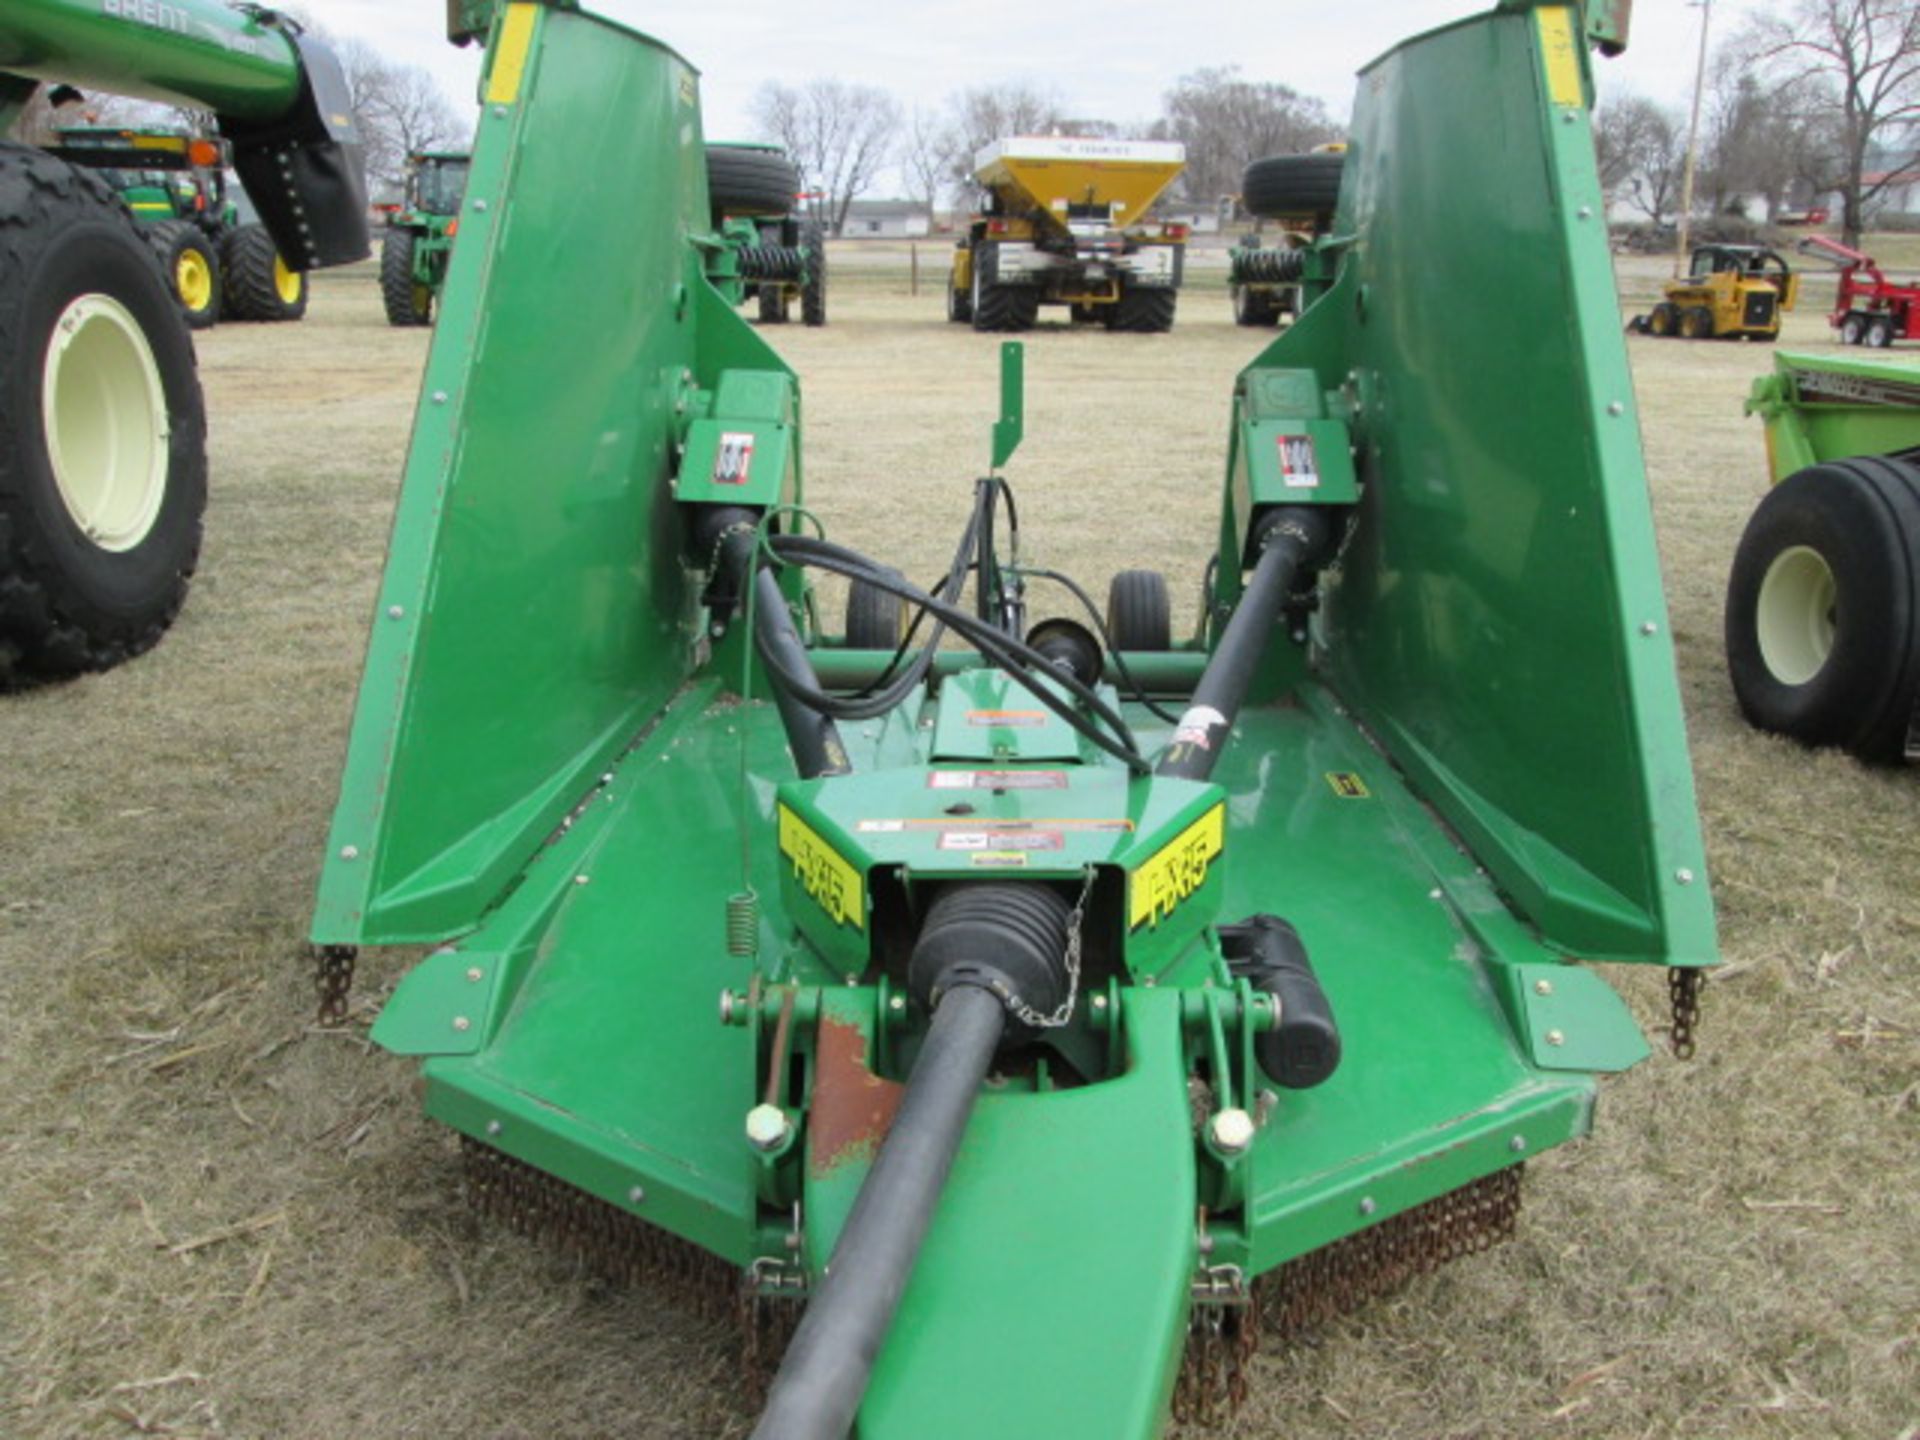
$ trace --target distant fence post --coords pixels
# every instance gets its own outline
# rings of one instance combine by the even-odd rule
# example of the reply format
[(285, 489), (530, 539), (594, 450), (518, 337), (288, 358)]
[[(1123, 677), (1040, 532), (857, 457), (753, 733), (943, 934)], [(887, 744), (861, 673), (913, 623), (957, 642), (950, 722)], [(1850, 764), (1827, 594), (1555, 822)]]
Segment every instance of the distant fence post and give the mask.
[(910, 295), (917, 296), (918, 292), (918, 254), (917, 243), (910, 243)]

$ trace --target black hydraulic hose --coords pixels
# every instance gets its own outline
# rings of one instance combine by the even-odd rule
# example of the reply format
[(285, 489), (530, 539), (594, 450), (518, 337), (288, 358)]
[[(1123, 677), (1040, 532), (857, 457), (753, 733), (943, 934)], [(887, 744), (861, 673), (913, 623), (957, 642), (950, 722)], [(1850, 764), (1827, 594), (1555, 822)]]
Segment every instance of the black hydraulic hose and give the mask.
[(999, 999), (975, 984), (951, 987), (941, 998), (892, 1125), (770, 1389), (767, 1407), (753, 1433), (753, 1440), (845, 1440), (932, 1217), (959, 1142), (1005, 1024), (1006, 1012)]
[(1285, 605), (1300, 578), (1320, 561), (1335, 531), (1328, 513), (1318, 507), (1294, 506), (1278, 510), (1267, 520), (1259, 562), (1201, 677), (1172, 740), (1156, 768), (1157, 775), (1205, 781), (1219, 757), (1254, 672), (1264, 654)]
[[(774, 698), (801, 778), (848, 774), (852, 770), (834, 718), (812, 707), (782, 683), (774, 685)], [(772, 569), (762, 566), (755, 574), (755, 640), (767, 662), (784, 672), (812, 678), (813, 668)]]
[(1154, 701), (1136, 679), (1114, 641), (1102, 615), (1084, 588), (1066, 574), (1049, 569), (1036, 567), (1023, 567), (1022, 575), (1052, 581), (1067, 589), (1082, 605), (1106, 653), (1112, 660), (1127, 695), (1141, 704), (1158, 718), (1169, 724), (1178, 724), (1180, 718)]

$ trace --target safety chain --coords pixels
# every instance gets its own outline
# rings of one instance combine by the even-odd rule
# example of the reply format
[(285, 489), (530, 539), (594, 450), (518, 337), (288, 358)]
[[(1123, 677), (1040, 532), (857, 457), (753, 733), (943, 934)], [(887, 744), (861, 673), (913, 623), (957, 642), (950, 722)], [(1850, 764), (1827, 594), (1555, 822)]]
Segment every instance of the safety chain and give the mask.
[(1069, 983), (1067, 996), (1051, 1014), (1043, 1014), (1014, 994), (1007, 1000), (1009, 1011), (1018, 1020), (1034, 1029), (1063, 1028), (1071, 1019), (1077, 998), (1081, 974), (1082, 924), (1086, 907), (1095, 879), (1095, 868), (1090, 865), (1085, 867), (1082, 890), (1069, 916), (1065, 965)]
[(1182, 1425), (1214, 1426), (1238, 1411), (1248, 1395), (1252, 1358), (1258, 1345), (1258, 1302), (1238, 1265), (1201, 1266), (1191, 1285), (1187, 1339), (1173, 1393), (1172, 1408), (1173, 1418)]
[(808, 1296), (808, 1284), (804, 1269), (799, 1264), (770, 1257), (758, 1257), (742, 1275), (734, 1316), (742, 1348), (743, 1373), (753, 1402), (762, 1400), (799, 1324)]
[(331, 1028), (344, 1024), (348, 1011), (348, 1001), (354, 977), (358, 948), (348, 945), (322, 945), (315, 948), (315, 984), (318, 997), (317, 1020), (321, 1026)]
[(1696, 1049), (1695, 1031), (1700, 1017), (1700, 999), (1705, 981), (1705, 972), (1700, 967), (1675, 967), (1667, 970), (1671, 1011), (1671, 1041), (1673, 1053), (1680, 1060), (1692, 1060)]

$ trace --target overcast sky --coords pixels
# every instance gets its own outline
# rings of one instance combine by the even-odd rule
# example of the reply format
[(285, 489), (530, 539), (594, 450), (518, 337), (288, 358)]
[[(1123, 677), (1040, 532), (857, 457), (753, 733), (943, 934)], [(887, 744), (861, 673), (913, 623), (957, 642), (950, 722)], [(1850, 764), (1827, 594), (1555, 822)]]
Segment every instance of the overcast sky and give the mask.
[[(1399, 39), (1489, 7), (1469, 0), (1268, 0), (1263, 4), (1215, 0), (893, 0), (587, 0), (589, 8), (671, 44), (700, 70), (708, 139), (753, 139), (748, 118), (752, 95), (768, 79), (792, 84), (822, 75), (888, 88), (907, 107), (935, 108), (954, 90), (1011, 80), (1028, 81), (1056, 95), (1066, 113), (1124, 122), (1157, 117), (1162, 95), (1179, 76), (1202, 67), (1237, 64), (1247, 79), (1281, 82), (1322, 99), (1340, 119), (1351, 109), (1354, 71)], [(479, 50), (458, 50), (444, 42), (444, 6), (431, 0), (306, 0), (305, 9), (330, 30), (366, 39), (392, 58), (429, 68), (460, 104), (472, 102)], [(1686, 0), (1636, 0), (1630, 49), (1623, 57), (1598, 64), (1603, 97), (1624, 88), (1682, 104), (1691, 91), (1701, 11)], [(1761, 0), (1716, 0), (1712, 35), (1724, 39)]]

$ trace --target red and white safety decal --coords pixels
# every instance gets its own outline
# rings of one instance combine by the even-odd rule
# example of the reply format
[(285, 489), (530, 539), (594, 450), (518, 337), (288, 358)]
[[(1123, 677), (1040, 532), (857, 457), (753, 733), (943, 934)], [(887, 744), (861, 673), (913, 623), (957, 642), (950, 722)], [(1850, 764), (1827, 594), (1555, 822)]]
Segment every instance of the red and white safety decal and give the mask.
[(979, 727), (1030, 728), (1045, 725), (1049, 713), (1043, 710), (993, 710), (974, 710), (967, 712), (968, 725)]
[(732, 485), (745, 485), (749, 478), (756, 436), (750, 432), (723, 432), (717, 449), (712, 479), (715, 484)]
[(1317, 488), (1320, 483), (1316, 452), (1311, 437), (1303, 435), (1282, 435), (1276, 438), (1283, 484), (1289, 488)]
[(1068, 789), (1067, 773), (1060, 770), (968, 770), (964, 771), (929, 771), (926, 787), (936, 789), (978, 789), (999, 790)]

